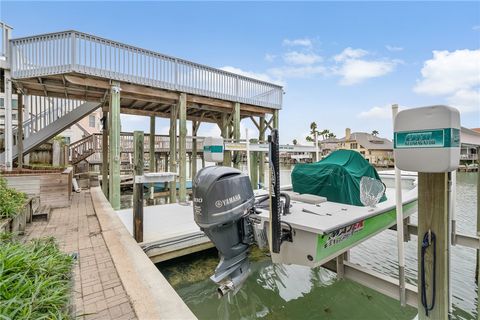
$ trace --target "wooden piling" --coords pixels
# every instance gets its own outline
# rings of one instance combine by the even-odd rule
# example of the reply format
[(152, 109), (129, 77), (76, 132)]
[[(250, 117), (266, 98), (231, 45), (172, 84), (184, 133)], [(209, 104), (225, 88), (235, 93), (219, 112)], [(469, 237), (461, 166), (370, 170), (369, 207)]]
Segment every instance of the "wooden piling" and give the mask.
[[(418, 173), (418, 280), (418, 302), (419, 320), (430, 319), (448, 319), (449, 303), (449, 280), (448, 275), (449, 267), (448, 263), (449, 251), (449, 233), (448, 198), (448, 173)], [(427, 315), (422, 305), (421, 284), (421, 265), (422, 241), (424, 236), (429, 230), (436, 235), (436, 253), (435, 294), (435, 307)], [(432, 292), (433, 286), (432, 277), (434, 276), (433, 271), (434, 248), (432, 243), (428, 248), (425, 255), (425, 282), (427, 302), (430, 305), (432, 301)]]
[[(170, 158), (169, 160), (170, 172), (177, 173), (176, 162), (176, 152), (177, 130), (177, 112), (178, 108), (175, 104), (171, 107), (170, 120), (170, 133), (169, 131), (170, 139), (170, 147), (169, 154)], [(176, 179), (173, 179), (173, 181), (169, 183), (170, 195), (170, 203), (176, 203)]]
[(108, 143), (109, 139), (108, 130), (109, 125), (108, 122), (108, 112), (104, 111), (103, 114), (104, 123), (104, 127), (102, 129), (102, 162), (101, 166), (102, 174), (102, 191), (107, 198), (109, 194), (108, 189), (109, 184), (108, 173), (109, 166), (108, 163)]
[(179, 99), (179, 202), (183, 203), (186, 202), (186, 176), (187, 168), (186, 159), (187, 155), (186, 148), (186, 138), (187, 134), (186, 119), (186, 94), (181, 92)]
[[(236, 102), (234, 103), (233, 114), (233, 138), (236, 144), (237, 143), (238, 143), (240, 139), (241, 134), (240, 133), (240, 120), (241, 122), (240, 113), (240, 103)], [(235, 151), (233, 159), (234, 159), (234, 167), (238, 169), (240, 167), (240, 163), (241, 159), (239, 151)]]
[[(133, 232), (135, 240), (138, 242), (143, 242), (143, 183), (133, 183), (133, 224), (134, 228)], [(143, 131), (134, 131), (134, 137), (133, 135), (134, 143), (134, 176), (142, 176), (144, 172), (144, 135)]]
[[(480, 238), (480, 147), (477, 147), (477, 166), (478, 164), (477, 171), (477, 236), (479, 236)], [(478, 289), (478, 274), (480, 274), (479, 250), (477, 250), (477, 266), (476, 270), (477, 274), (477, 316), (478, 319), (480, 316), (480, 289)]]
[(198, 129), (200, 125), (200, 123), (201, 122), (193, 120), (195, 121), (192, 121), (192, 140), (191, 167), (191, 176), (193, 180), (195, 176), (197, 171), (197, 135)]
[[(149, 172), (155, 172), (157, 171), (156, 167), (155, 154), (155, 116), (150, 116), (150, 125), (149, 146)], [(152, 199), (154, 198), (154, 185), (152, 182), (149, 187), (149, 198)]]
[[(259, 179), (259, 183), (263, 188), (265, 185), (265, 153), (263, 152), (259, 152), (258, 155), (258, 163)], [(259, 117), (259, 142), (265, 142), (265, 133), (266, 129), (265, 122), (265, 118), (263, 117)]]
[(109, 200), (114, 210), (120, 209), (120, 132), (121, 128), (120, 123), (120, 85), (118, 82), (114, 81), (111, 86), (110, 93), (109, 132)]
[[(258, 153), (260, 152), (255, 151), (254, 152), (250, 152), (251, 156), (250, 157), (250, 169), (249, 167), (250, 173), (250, 177), (251, 185), (254, 190), (258, 189), (258, 167), (259, 169), (258, 162)], [(257, 143), (257, 139), (252, 139), (251, 138), (250, 143)]]
[[(221, 117), (221, 125), (220, 127), (221, 131), (221, 135), (223, 139), (230, 139), (230, 134), (229, 115), (225, 113), (223, 113)], [(229, 151), (225, 151), (224, 149), (224, 156), (223, 165), (226, 166), (231, 166), (231, 152)]]
[(23, 142), (23, 96), (19, 91), (17, 94), (18, 99), (17, 110), (18, 115), (17, 116), (17, 152), (18, 156), (17, 161), (17, 167), (22, 169), (23, 165), (23, 149), (24, 151)]

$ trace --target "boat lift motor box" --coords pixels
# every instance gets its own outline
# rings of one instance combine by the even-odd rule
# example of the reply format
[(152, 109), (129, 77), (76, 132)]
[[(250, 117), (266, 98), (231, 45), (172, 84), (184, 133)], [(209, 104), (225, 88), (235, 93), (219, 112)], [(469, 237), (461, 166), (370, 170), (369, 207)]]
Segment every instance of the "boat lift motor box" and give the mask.
[(404, 110), (398, 113), (394, 120), (394, 152), (395, 164), (399, 169), (408, 171), (436, 173), (437, 172), (448, 172), (458, 169), (460, 158), (460, 118), (459, 111), (454, 108), (446, 106), (431, 106)]
[(224, 145), (223, 138), (207, 137), (204, 140), (204, 148), (203, 146), (204, 153), (204, 157), (205, 161), (210, 162), (217, 162), (215, 163), (223, 162), (224, 149)]

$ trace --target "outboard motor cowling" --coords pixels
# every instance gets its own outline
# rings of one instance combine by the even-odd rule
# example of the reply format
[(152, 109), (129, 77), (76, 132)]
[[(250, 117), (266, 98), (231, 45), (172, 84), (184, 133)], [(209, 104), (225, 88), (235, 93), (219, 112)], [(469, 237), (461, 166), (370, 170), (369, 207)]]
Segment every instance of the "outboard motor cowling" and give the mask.
[(237, 169), (219, 166), (211, 166), (198, 171), (193, 183), (194, 219), (197, 224), (205, 233), (217, 248), (221, 259), (211, 279), (220, 286), (218, 290), (219, 294), (224, 295), (227, 291), (238, 289), (248, 275), (249, 267), (247, 256), (249, 246), (253, 241), (253, 234), (248, 216), (253, 208), (255, 200), (249, 177)]

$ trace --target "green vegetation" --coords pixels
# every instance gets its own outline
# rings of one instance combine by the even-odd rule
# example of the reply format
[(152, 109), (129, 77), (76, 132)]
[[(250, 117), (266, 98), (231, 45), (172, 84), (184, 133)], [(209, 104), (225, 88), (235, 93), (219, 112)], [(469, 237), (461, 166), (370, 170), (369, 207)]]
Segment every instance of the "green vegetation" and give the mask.
[(71, 271), (73, 260), (70, 256), (61, 252), (58, 248), (53, 238), (36, 240), (25, 244), (15, 240), (9, 235), (2, 234), (0, 238), (0, 319), (70, 319), (69, 305), (72, 286)]
[(6, 180), (2, 177), (0, 177), (0, 219), (13, 217), (17, 215), (23, 207), (27, 198), (25, 194), (7, 186)]

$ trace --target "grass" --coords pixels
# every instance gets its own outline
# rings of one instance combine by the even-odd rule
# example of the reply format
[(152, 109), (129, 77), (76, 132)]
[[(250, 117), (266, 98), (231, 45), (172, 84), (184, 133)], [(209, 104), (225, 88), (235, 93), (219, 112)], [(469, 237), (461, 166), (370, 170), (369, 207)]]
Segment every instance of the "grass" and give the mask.
[(16, 190), (8, 187), (5, 179), (0, 176), (0, 219), (13, 217), (17, 215), (23, 207), (27, 198), (25, 193)]
[(13, 239), (10, 235), (2, 234), (0, 238), (0, 319), (71, 319), (69, 310), (70, 294), (72, 289), (71, 270), (73, 263), (73, 259), (60, 251), (53, 238), (35, 240), (28, 243), (22, 243)]

